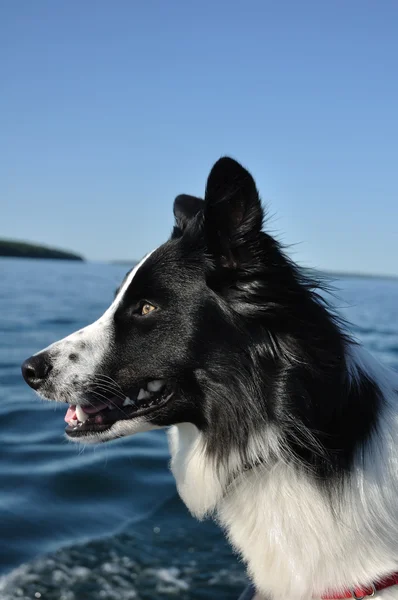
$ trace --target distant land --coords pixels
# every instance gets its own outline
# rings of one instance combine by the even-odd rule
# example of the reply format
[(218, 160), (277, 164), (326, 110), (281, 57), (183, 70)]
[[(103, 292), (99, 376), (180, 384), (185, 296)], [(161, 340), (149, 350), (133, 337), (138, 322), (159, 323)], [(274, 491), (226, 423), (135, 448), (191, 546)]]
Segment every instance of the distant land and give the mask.
[(381, 274), (353, 272), (328, 271), (327, 271), (322, 271), (326, 276), (332, 278), (361, 278), (365, 279), (367, 278), (378, 279), (397, 280), (398, 276), (390, 274)]
[(74, 253), (67, 251), (51, 248), (45, 246), (12, 240), (0, 239), (0, 257), (36, 258), (47, 259), (73, 260), (78, 261), (84, 261), (83, 257)]

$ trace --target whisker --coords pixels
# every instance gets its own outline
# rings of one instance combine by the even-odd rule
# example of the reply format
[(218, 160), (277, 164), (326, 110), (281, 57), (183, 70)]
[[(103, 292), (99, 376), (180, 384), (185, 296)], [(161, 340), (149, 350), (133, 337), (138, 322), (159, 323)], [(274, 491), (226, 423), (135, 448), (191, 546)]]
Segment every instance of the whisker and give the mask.
[(110, 380), (108, 380), (101, 376), (96, 376), (89, 379), (89, 383), (92, 385), (98, 384), (97, 383), (105, 385), (107, 388), (112, 389), (121, 393), (123, 393), (123, 391), (121, 387), (117, 383)]
[(115, 396), (119, 396), (120, 398), (124, 398), (125, 396), (122, 389), (121, 390), (120, 386), (117, 387), (113, 385), (106, 381), (97, 380), (93, 380), (90, 384), (90, 387), (96, 387), (96, 386), (100, 387), (102, 386), (107, 389), (107, 391), (114, 393)]
[(113, 389), (106, 386), (105, 385), (96, 383), (97, 384), (92, 384), (88, 389), (94, 393), (97, 389), (106, 393), (108, 393), (117, 398), (121, 400), (124, 400), (126, 396), (125, 394), (120, 394), (120, 392), (113, 390)]
[(102, 394), (98, 392), (94, 392), (94, 390), (92, 393), (106, 400), (107, 403), (112, 405), (119, 410), (126, 416), (128, 416), (127, 412), (124, 409), (113, 402), (105, 396)]
[(98, 382), (108, 386), (109, 387), (116, 390), (121, 391), (123, 390), (117, 385), (111, 382), (110, 382), (99, 377), (92, 380), (92, 383), (94, 383)]
[(120, 386), (114, 379), (109, 376), (102, 374), (100, 374), (96, 376), (96, 379), (101, 379), (104, 381), (108, 381), (112, 384), (117, 388), (122, 391)]

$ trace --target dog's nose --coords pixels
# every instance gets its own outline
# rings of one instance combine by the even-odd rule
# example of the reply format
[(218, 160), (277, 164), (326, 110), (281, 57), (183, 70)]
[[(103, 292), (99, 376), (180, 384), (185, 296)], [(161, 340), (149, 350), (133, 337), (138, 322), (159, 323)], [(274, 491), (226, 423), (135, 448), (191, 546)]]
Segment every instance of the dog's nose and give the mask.
[(27, 359), (21, 366), (22, 374), (29, 386), (36, 390), (40, 388), (45, 381), (52, 368), (51, 360), (47, 352), (44, 352)]

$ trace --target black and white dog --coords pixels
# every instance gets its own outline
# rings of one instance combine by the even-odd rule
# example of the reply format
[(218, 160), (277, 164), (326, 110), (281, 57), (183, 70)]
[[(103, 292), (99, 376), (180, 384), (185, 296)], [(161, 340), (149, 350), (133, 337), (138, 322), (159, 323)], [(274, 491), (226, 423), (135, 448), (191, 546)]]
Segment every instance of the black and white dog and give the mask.
[(151, 429), (169, 427), (171, 466), (182, 500), (197, 518), (213, 513), (246, 563), (258, 593), (277, 599), (342, 598), (378, 595), (398, 599), (398, 411), (398, 375), (379, 364), (352, 340), (323, 298), (321, 282), (309, 277), (287, 258), (277, 241), (263, 230), (263, 211), (252, 175), (231, 158), (222, 158), (214, 165), (207, 182), (204, 200), (186, 195), (178, 196), (174, 205), (176, 223), (170, 239), (145, 257), (126, 277), (109, 308), (98, 321), (56, 343), (24, 362), (23, 377), (44, 398), (68, 403), (66, 435), (78, 442), (101, 442)]

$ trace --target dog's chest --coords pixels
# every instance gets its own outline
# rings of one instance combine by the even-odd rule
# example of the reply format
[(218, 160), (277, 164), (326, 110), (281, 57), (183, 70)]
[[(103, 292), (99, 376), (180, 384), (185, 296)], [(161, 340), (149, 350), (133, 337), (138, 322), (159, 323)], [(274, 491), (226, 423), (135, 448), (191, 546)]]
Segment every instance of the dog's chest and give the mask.
[[(239, 551), (247, 565), (250, 576), (260, 591), (269, 597), (305, 600), (324, 590), (346, 587), (347, 582), (375, 580), (382, 573), (397, 570), (393, 555), (385, 537), (381, 538), (372, 528), (366, 537), (361, 534), (363, 528), (360, 524), (365, 515), (359, 512), (355, 497), (341, 499), (347, 508), (337, 517), (333, 506), (311, 480), (286, 465), (281, 464), (269, 470), (260, 467), (242, 474), (225, 490), (225, 484), (220, 483), (220, 474), (206, 456), (203, 440), (197, 429), (191, 425), (186, 424), (171, 428), (169, 438), (172, 457), (171, 466), (181, 498), (195, 517), (202, 518), (210, 513), (215, 514), (233, 546)], [(397, 597), (396, 588), (381, 593), (385, 598)]]
[[(281, 464), (268, 472), (248, 472), (231, 492), (218, 503), (217, 510), (218, 519), (224, 528), (231, 543), (241, 554), (247, 564), (249, 575), (263, 594), (273, 598), (293, 598), (302, 600), (319, 595), (327, 591), (351, 587), (355, 581), (359, 584), (379, 580), (380, 574), (397, 571), (397, 562), (391, 550), (377, 534), (364, 536), (365, 524), (358, 526), (363, 517), (348, 509), (342, 514), (337, 515), (334, 506), (326, 500), (321, 491), (310, 480)], [(378, 596), (398, 598), (398, 586), (379, 593)]]

